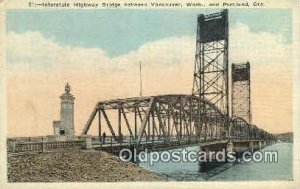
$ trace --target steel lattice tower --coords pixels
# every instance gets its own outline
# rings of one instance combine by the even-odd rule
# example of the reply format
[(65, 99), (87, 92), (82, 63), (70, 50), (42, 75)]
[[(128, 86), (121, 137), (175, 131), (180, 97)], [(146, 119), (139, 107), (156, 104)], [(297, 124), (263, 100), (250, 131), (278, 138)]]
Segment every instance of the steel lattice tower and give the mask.
[(228, 13), (226, 9), (221, 12), (207, 15), (202, 14), (198, 16), (197, 35), (196, 50), (194, 72), (194, 77), (192, 95), (198, 96), (209, 101), (216, 106), (223, 112), (228, 115), (229, 111), (228, 100)]
[(232, 102), (231, 100), (232, 106), (232, 116), (235, 117), (240, 117), (242, 118), (249, 123), (251, 123), (252, 119), (251, 108), (251, 103), (250, 86), (251, 82), (250, 77), (250, 64), (248, 61), (247, 63), (241, 64), (232, 64)]

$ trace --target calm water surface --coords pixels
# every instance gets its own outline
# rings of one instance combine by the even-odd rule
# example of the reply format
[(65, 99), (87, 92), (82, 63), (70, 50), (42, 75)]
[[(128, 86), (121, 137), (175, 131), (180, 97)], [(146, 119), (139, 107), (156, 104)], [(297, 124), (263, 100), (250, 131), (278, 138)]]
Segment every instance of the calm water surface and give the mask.
[[(215, 174), (211, 174), (210, 172), (204, 173), (198, 173), (198, 162), (192, 163), (181, 162), (177, 163), (173, 162), (158, 162), (151, 166), (150, 163), (140, 163), (140, 165), (146, 169), (159, 173), (166, 176), (171, 180), (188, 181), (199, 181), (203, 180), (222, 181), (232, 181), (236, 180), (240, 181), (253, 180), (292, 180), (292, 143), (278, 143), (273, 145), (272, 145), (265, 148), (261, 151), (270, 150), (276, 150), (278, 153), (278, 163), (272, 163), (262, 162), (258, 163), (252, 162), (244, 163), (246, 162), (239, 163), (232, 166), (228, 166), (222, 168), (222, 172)], [(184, 148), (188, 151), (194, 150), (199, 151), (199, 146), (193, 146)], [(174, 149), (177, 150), (183, 150), (181, 149)], [(217, 167), (216, 171), (219, 172)]]

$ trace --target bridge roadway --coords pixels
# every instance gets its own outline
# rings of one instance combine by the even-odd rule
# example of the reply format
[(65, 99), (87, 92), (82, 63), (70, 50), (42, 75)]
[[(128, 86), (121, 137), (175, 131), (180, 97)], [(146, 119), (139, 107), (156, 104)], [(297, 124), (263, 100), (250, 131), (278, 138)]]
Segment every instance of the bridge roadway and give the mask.
[[(98, 131), (98, 137), (93, 138), (89, 143), (91, 148), (103, 150), (118, 155), (121, 149), (126, 148), (139, 152), (146, 149), (150, 151), (166, 150), (180, 148), (186, 146), (198, 145), (200, 150), (205, 152), (230, 151), (234, 151), (238, 155), (245, 151), (258, 150), (272, 143), (276, 140), (274, 135), (254, 125), (239, 117), (230, 117), (209, 101), (192, 95), (180, 94), (164, 95), (107, 100), (98, 102), (95, 106), (81, 133), (83, 137), (89, 136), (89, 132), (91, 127)], [(215, 166), (215, 162), (212, 163), (202, 164), (199, 169), (201, 171), (209, 168)], [(104, 133), (106, 133), (106, 138), (105, 143), (101, 143), (100, 140)]]
[(198, 145), (202, 151), (215, 151), (222, 150), (222, 148), (240, 153), (247, 150), (259, 150), (273, 143), (273, 140), (249, 139), (241, 139), (235, 138), (229, 139), (207, 140), (201, 139), (200, 142), (198, 138), (192, 137), (184, 136), (180, 139), (173, 137), (167, 141), (162, 138), (162, 139), (147, 140), (146, 138), (143, 138), (137, 147), (136, 142), (129, 137), (124, 137), (124, 140), (114, 141), (112, 137), (106, 137), (105, 143), (97, 141), (94, 139), (92, 143), (92, 148), (106, 151), (111, 153), (118, 154), (120, 150), (125, 148), (132, 149), (136, 148), (137, 151), (142, 151), (146, 149), (150, 152), (151, 151), (156, 151), (176, 149), (188, 146), (194, 146)]
[[(80, 135), (86, 136), (92, 125), (98, 127), (98, 136), (101, 136), (103, 131), (109, 132), (109, 136), (112, 137), (110, 147), (115, 143), (121, 143), (120, 146), (127, 143), (119, 139), (126, 135), (130, 136), (129, 142), (131, 147), (131, 141), (139, 149), (143, 148), (138, 146), (143, 145), (151, 146), (163, 145), (160, 140), (165, 141), (171, 141), (165, 145), (171, 145), (176, 142), (180, 144), (185, 143), (191, 143), (193, 140), (195, 144), (199, 144), (199, 136), (201, 139), (201, 143), (209, 141), (220, 141), (225, 139), (230, 140), (245, 140), (243, 139), (264, 141), (276, 139), (272, 134), (265, 131), (239, 117), (229, 117), (208, 101), (192, 95), (177, 94), (165, 95), (119, 99), (114, 99), (105, 101), (101, 101), (97, 103)], [(146, 143), (144, 139), (148, 139)]]

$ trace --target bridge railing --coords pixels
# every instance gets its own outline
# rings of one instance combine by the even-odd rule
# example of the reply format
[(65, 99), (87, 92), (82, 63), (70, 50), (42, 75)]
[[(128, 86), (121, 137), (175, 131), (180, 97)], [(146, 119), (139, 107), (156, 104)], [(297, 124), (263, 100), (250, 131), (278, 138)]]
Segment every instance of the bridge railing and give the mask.
[(10, 153), (30, 152), (42, 152), (54, 150), (58, 149), (69, 148), (76, 148), (80, 147), (80, 148), (84, 147), (85, 143), (85, 141), (81, 140), (77, 140), (73, 141), (47, 141), (33, 142), (13, 141), (8, 141), (7, 144), (7, 152)]
[[(163, 143), (176, 142), (174, 141), (181, 142), (189, 142), (193, 143), (194, 142), (199, 141), (199, 137), (193, 135), (173, 136), (166, 138), (165, 136), (161, 135), (153, 135), (155, 136), (144, 137), (141, 139), (141, 143)], [(128, 145), (135, 144), (137, 141), (137, 137), (131, 136), (123, 136), (122, 138), (118, 137), (117, 136), (118, 140), (115, 140), (113, 136), (106, 136), (104, 140), (103, 137), (93, 136), (92, 137), (92, 143), (97, 144), (123, 144), (121, 145), (130, 144)]]
[(7, 138), (7, 141), (11, 142), (15, 141), (16, 143), (16, 141), (23, 142), (38, 142), (46, 139), (48, 137), (42, 136), (35, 136), (33, 137), (15, 137)]

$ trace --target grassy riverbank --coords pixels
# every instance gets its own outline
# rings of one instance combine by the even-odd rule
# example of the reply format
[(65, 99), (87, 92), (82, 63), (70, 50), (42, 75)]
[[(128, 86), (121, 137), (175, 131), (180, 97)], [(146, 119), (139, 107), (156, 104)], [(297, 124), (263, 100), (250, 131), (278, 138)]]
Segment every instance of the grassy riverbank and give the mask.
[(160, 181), (164, 179), (157, 174), (143, 169), (137, 165), (132, 163), (125, 163), (120, 161), (119, 158), (108, 153), (100, 151), (69, 150), (67, 151), (63, 151), (43, 153), (28, 155), (12, 156), (8, 158), (8, 181), (11, 182), (85, 182), (108, 182), (131, 181)]

